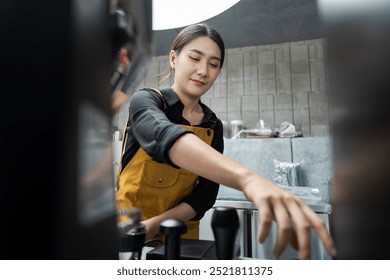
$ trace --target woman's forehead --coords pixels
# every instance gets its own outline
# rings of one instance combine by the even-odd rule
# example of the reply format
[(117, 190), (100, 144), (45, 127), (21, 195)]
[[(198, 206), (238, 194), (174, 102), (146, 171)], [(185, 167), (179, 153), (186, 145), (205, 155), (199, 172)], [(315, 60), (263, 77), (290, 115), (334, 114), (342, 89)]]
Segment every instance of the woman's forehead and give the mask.
[(215, 57), (221, 58), (221, 51), (217, 43), (216, 43), (210, 38), (206, 36), (202, 36), (194, 39), (188, 42), (183, 48), (183, 50), (188, 51), (193, 51), (202, 54)]

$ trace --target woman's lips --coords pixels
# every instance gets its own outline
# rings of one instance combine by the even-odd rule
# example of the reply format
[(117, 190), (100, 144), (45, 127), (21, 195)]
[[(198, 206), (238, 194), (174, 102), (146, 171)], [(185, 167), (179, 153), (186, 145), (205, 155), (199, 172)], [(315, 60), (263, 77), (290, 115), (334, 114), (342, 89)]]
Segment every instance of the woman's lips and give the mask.
[(205, 82), (193, 79), (191, 81), (195, 83), (195, 84), (199, 86), (204, 85), (205, 85)]

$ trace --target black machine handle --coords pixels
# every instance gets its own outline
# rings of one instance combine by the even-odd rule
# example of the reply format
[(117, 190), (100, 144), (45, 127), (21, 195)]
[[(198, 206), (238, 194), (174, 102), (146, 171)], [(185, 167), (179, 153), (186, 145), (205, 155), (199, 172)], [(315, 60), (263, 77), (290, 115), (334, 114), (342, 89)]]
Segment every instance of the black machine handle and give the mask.
[(216, 250), (217, 258), (222, 260), (226, 260), (233, 259), (234, 253), (235, 241), (239, 227), (239, 221), (237, 212), (235, 208), (229, 207), (216, 207), (213, 214), (211, 224), (214, 235), (215, 241)]
[(180, 236), (187, 232), (187, 225), (183, 221), (176, 219), (167, 219), (160, 224), (160, 233), (165, 234), (165, 252), (164, 259), (169, 260), (176, 260), (180, 259)]

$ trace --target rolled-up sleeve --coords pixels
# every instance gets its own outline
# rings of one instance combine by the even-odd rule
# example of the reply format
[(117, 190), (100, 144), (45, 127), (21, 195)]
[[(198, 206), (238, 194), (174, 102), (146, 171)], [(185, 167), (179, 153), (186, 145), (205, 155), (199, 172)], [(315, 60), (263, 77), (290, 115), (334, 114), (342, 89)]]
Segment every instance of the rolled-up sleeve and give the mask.
[(129, 114), (129, 119), (134, 137), (136, 138), (140, 145), (146, 152), (150, 156), (159, 162), (166, 163), (172, 166), (178, 167), (169, 160), (168, 151), (178, 138), (187, 133), (193, 133), (191, 130), (187, 130), (176, 124), (171, 122), (167, 117), (164, 111), (164, 103), (162, 97), (156, 92), (144, 90), (140, 90), (133, 95), (130, 103)]

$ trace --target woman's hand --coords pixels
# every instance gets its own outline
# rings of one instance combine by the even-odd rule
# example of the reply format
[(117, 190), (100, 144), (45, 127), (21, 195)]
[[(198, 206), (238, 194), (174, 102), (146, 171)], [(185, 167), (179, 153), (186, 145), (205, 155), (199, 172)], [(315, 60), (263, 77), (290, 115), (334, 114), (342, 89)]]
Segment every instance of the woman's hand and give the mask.
[(146, 220), (142, 222), (145, 226), (147, 232), (146, 235), (146, 240), (153, 238), (154, 238), (155, 235), (159, 233), (159, 227), (160, 225), (164, 220), (173, 218), (178, 219), (183, 221), (187, 221), (194, 217), (196, 213), (191, 206), (186, 203), (183, 202), (176, 206), (159, 215)]
[(150, 240), (150, 239), (154, 238), (155, 235), (158, 234), (159, 230), (159, 223), (153, 220), (153, 218), (151, 219), (149, 219), (141, 222), (145, 225), (146, 233), (146, 240)]
[(289, 242), (300, 254), (300, 259), (309, 259), (311, 252), (310, 241), (312, 228), (316, 231), (329, 254), (335, 255), (335, 251), (333, 243), (325, 224), (303, 201), (269, 181), (255, 174), (247, 175), (243, 185), (243, 193), (258, 207), (260, 218), (260, 223), (258, 235), (259, 242), (263, 243), (268, 235), (273, 221), (276, 221), (278, 226), (277, 233), (277, 237), (273, 252), (274, 257), (279, 257)]

